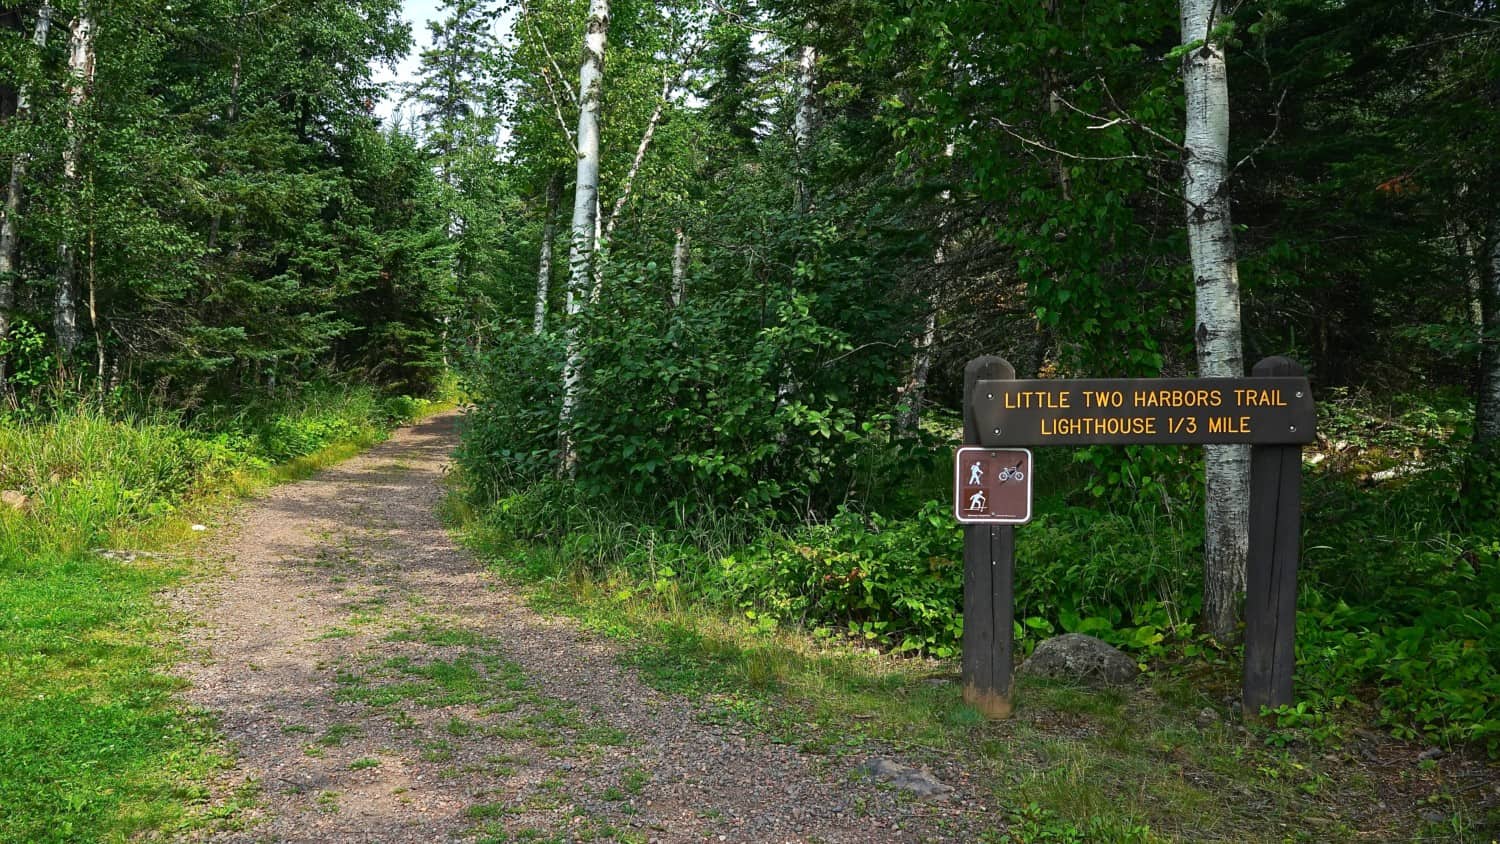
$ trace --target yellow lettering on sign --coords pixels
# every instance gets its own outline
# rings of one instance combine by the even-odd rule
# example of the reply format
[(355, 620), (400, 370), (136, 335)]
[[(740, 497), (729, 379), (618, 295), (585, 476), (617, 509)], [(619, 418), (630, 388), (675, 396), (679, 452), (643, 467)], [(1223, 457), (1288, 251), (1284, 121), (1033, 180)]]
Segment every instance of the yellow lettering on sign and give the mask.
[(1003, 396), (1003, 407), (1008, 410), (1045, 409), (1068, 409), (1070, 405), (1070, 391), (1062, 390), (1055, 392), (1043, 390), (1029, 390), (1025, 391), (1006, 392)]
[(1284, 407), (1288, 406), (1280, 389), (1259, 390), (1255, 389), (1234, 389), (1236, 401), (1240, 406), (1249, 407)]
[(1219, 389), (1207, 389), (1187, 390), (1165, 389), (1164, 390), (1134, 391), (1132, 397), (1134, 406), (1145, 408), (1162, 407), (1171, 408), (1218, 407), (1222, 405), (1223, 395)]
[(1124, 395), (1122, 391), (1085, 391), (1084, 396), (1086, 407), (1123, 407)]
[(1136, 436), (1153, 435), (1157, 434), (1156, 419), (1152, 417), (1107, 418), (1101, 417), (1080, 417), (1076, 418), (1045, 418), (1041, 420), (1040, 426), (1041, 435), (1045, 437), (1062, 436)]
[(1250, 425), (1251, 417), (1247, 416), (1232, 417), (1226, 416), (1209, 417), (1208, 426), (1209, 433), (1226, 434), (1251, 434)]

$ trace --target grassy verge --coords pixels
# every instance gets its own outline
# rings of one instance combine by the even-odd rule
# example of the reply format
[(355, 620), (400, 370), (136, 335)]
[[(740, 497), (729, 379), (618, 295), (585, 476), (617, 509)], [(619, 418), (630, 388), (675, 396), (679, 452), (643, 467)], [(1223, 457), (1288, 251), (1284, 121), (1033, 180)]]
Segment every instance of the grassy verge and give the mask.
[(541, 541), (524, 527), (535, 522), (499, 508), (479, 515), (455, 499), (453, 510), (470, 545), (486, 558), (498, 575), (519, 585), (539, 610), (569, 615), (622, 643), (626, 657), (652, 685), (703, 702), (708, 718), (748, 722), (776, 741), (794, 744), (807, 752), (860, 757), (892, 749), (970, 777), (1002, 825), (996, 839), (1017, 842), (1279, 841), (1410, 840), (1491, 841), (1497, 818), (1484, 805), (1495, 772), (1482, 762), (1417, 759), (1423, 749), (1368, 730), (1350, 736), (1304, 729), (1242, 726), (1225, 703), (1235, 688), (1234, 665), (1210, 651), (1178, 665), (1160, 664), (1137, 689), (1101, 692), (1023, 681), (1017, 687), (1017, 716), (1008, 722), (989, 723), (962, 702), (953, 660), (895, 656), (795, 625), (767, 625), (754, 613), (707, 604), (671, 565), (681, 563), (671, 547), (656, 547), (654, 560), (628, 559), (639, 547), (618, 551), (620, 564), (600, 563), (593, 546), (618, 547), (619, 535), (602, 529)]
[[(204, 521), (228, 498), (332, 464), (383, 439), (389, 426), (429, 409), (422, 403), (383, 401), (368, 391), (323, 391), (294, 403), (217, 417), (207, 413), (189, 428), (171, 419), (119, 419), (88, 409), (60, 413), (46, 422), (0, 422), (0, 488), (25, 504), (0, 506), (0, 834), (0, 842), (123, 841), (146, 834), (179, 832), (208, 820), (206, 781), (225, 760), (213, 750), (212, 723), (175, 705), (172, 695), (181, 682), (164, 672), (176, 654), (172, 621), (155, 596), (192, 571), (183, 553), (196, 535), (191, 526)], [(108, 556), (98, 550), (148, 552)]]

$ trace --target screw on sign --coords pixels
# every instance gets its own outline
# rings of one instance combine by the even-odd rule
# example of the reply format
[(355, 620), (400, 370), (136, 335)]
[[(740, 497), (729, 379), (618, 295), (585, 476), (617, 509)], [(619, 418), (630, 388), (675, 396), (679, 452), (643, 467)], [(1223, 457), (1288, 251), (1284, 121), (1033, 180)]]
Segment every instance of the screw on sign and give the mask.
[(1027, 449), (995, 449), (967, 447), (958, 449), (955, 466), (955, 515), (960, 522), (974, 524), (1022, 524), (1030, 521), (1032, 505), (1031, 466), (1032, 455)]

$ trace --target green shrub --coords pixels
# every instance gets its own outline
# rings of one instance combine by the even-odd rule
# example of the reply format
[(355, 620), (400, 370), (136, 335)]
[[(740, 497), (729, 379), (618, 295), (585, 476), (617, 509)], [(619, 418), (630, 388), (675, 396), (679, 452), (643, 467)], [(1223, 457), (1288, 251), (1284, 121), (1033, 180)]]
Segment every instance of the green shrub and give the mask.
[(943, 503), (931, 502), (916, 519), (894, 520), (844, 510), (826, 525), (807, 527), (788, 534), (768, 533), (757, 543), (719, 561), (723, 593), (744, 611), (814, 627), (833, 626), (902, 651), (925, 652), (947, 657), (956, 654), (962, 632), (962, 532)]

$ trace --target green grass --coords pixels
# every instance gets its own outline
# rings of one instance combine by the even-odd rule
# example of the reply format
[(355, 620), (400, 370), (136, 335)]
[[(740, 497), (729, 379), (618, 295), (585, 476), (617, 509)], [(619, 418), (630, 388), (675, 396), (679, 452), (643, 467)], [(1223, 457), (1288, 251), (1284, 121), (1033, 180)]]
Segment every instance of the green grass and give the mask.
[[(372, 392), (352, 390), (309, 396), (294, 405), (237, 414), (205, 414), (191, 429), (172, 418), (113, 417), (86, 407), (27, 424), (0, 418), (0, 490), (19, 490), (30, 499), (25, 511), (0, 510), (0, 842), (127, 841), (146, 834), (171, 834), (222, 821), (227, 808), (208, 808), (205, 784), (227, 760), (217, 746), (211, 719), (185, 711), (173, 697), (181, 682), (164, 672), (179, 655), (176, 629), (155, 596), (194, 571), (188, 559), (197, 523), (211, 525), (227, 498), (281, 481), (304, 477), (382, 439), (390, 417)], [(168, 551), (126, 563), (99, 557), (94, 548)]]
[[(1021, 680), (1015, 691), (1016, 717), (991, 723), (962, 701), (953, 661), (902, 658), (817, 637), (792, 626), (767, 628), (744, 616), (681, 600), (673, 593), (644, 588), (633, 574), (617, 566), (593, 572), (565, 563), (566, 548), (517, 545), (472, 523), (465, 536), (501, 577), (519, 586), (539, 611), (568, 615), (625, 645), (623, 660), (636, 667), (648, 684), (698, 701), (707, 720), (749, 724), (774, 740), (851, 765), (866, 756), (894, 750), (921, 761), (959, 757), (977, 780), (988, 784), (989, 798), (1013, 841), (1337, 841), (1407, 835), (1418, 810), (1395, 795), (1419, 796), (1431, 785), (1451, 819), (1430, 832), (1460, 829), (1445, 840), (1488, 841), (1483, 814), (1455, 799), (1456, 783), (1405, 777), (1385, 783), (1327, 747), (1292, 739), (1293, 747), (1281, 747), (1277, 731), (1241, 728), (1224, 709), (1222, 698), (1236, 687), (1232, 665), (1196, 664), (1191, 672), (1159, 669), (1141, 689), (1101, 692)], [(606, 799), (618, 799), (631, 788), (628, 779)], [(1216, 711), (1217, 718), (1196, 722), (1204, 707)]]

